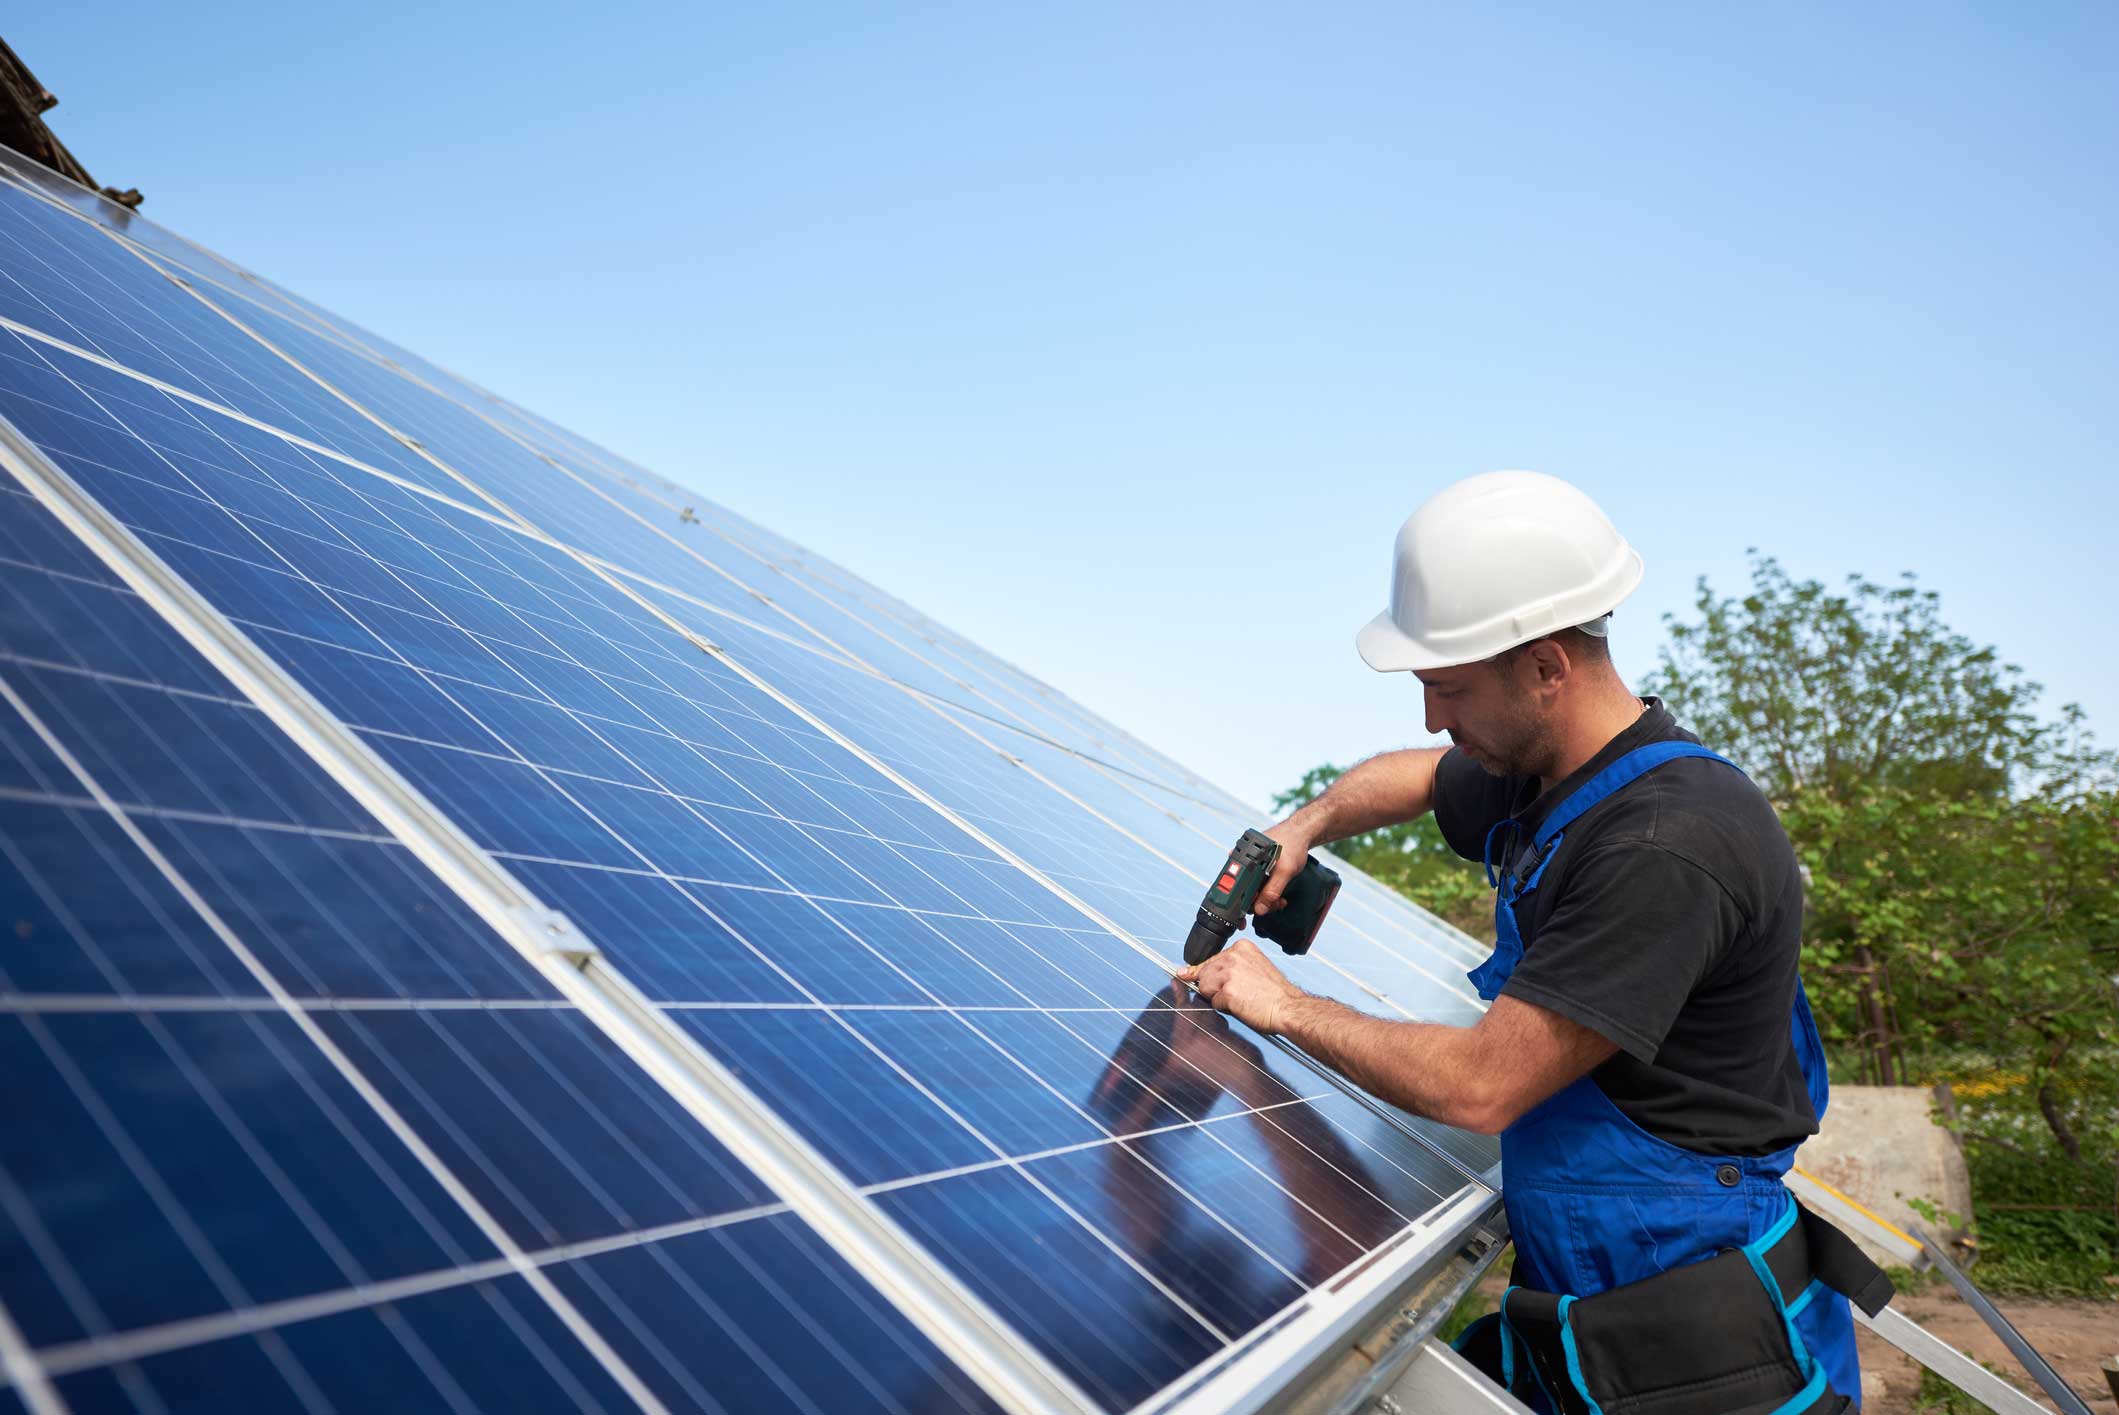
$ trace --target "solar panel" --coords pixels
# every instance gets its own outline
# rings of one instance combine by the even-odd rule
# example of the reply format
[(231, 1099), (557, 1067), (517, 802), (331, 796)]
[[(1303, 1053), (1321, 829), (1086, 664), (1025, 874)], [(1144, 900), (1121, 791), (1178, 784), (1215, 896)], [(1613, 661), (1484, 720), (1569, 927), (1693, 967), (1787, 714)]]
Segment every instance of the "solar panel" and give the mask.
[[(0, 505), (0, 805), (13, 936), (0, 950), (0, 1030), (32, 1115), (0, 1140), (0, 1359), (30, 1408), (301, 1407), (399, 1403), (451, 1408), (1133, 1409), (1257, 1402), (1256, 1382), (1493, 1208), (1493, 1145), (1389, 1110), (1192, 1000), (1168, 979), (1204, 879), (1250, 813), (1183, 768), (841, 569), (92, 196), (0, 156), (0, 450), (16, 482)], [(1409, 1017), (1469, 1019), (1470, 941), (1355, 874), (1315, 954), (1292, 968), (1305, 986)]]
[[(499, 1409), (631, 1407), (627, 1387), (713, 1386), (733, 1408), (742, 1393), (798, 1388), (822, 1407), (894, 1386), (908, 1411), (935, 1397), (979, 1408), (971, 1387), (739, 1163), (248, 703), (20, 490), (7, 490), (0, 522), (0, 696), (1, 888), (12, 933), (1, 968), (0, 1061), (10, 1079), (9, 1124), (0, 1131), (0, 1286), (15, 1339), (32, 1351), (32, 1408), (280, 1408), (316, 1400)], [(623, 1336), (687, 1312), (700, 1337), (653, 1364)], [(787, 1314), (831, 1322), (840, 1359), (786, 1347)], [(612, 1333), (598, 1352), (581, 1332)]]

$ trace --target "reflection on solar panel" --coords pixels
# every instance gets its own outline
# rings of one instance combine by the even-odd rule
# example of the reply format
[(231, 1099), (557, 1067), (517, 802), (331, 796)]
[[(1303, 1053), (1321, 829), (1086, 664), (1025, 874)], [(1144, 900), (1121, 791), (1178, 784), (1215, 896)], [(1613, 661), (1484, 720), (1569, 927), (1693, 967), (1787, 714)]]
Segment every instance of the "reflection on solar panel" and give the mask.
[[(11, 1098), (0, 1146), (0, 1397), (33, 1409), (1151, 1410), (1253, 1407), (1493, 1207), (1491, 1145), (1376, 1106), (1170, 984), (1201, 880), (1252, 814), (1173, 762), (849, 574), (115, 207), (0, 154), (0, 833), (0, 1056)], [(1439, 1021), (1471, 1018), (1470, 941), (1356, 875), (1299, 981), (1366, 1006)]]

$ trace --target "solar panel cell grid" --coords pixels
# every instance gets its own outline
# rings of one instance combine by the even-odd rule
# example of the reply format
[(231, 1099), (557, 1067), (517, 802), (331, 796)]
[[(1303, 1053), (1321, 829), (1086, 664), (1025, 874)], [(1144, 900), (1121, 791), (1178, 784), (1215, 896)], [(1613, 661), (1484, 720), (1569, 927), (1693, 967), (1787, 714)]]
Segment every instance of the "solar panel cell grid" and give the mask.
[(1225, 1337), (1164, 1286), (1149, 1279), (1056, 1204), (1027, 1176), (1015, 1169), (990, 1169), (884, 1193), (876, 1201), (937, 1250), (956, 1255), (958, 1271), (1032, 1342), (1058, 1360), (1065, 1371), (1109, 1409), (1129, 1409), (1217, 1353)]
[[(9, 1124), (0, 1128), (0, 1300), (74, 1409), (196, 1408), (241, 1397), (266, 1410), (317, 1398), (472, 1401), (466, 1408), (630, 1408), (605, 1371), (521, 1279), (476, 1214), (528, 1251), (600, 1241), (651, 1254), (677, 1234), (755, 1222), (780, 1207), (775, 1197), (474, 918), (249, 707), (222, 697), (172, 739), (170, 711), (231, 690), (160, 619), (123, 620), (131, 592), (88, 577), (43, 510), (10, 491), (0, 682), (26, 707), (5, 712), (12, 781), (0, 843), (0, 905), (12, 927), (0, 952), (0, 1067), (11, 1078)], [(840, 1340), (872, 1346), (900, 1384), (973, 1409), (981, 1403), (940, 1357), (835, 1257), (796, 1236), (804, 1260), (777, 1273), (772, 1301), (855, 1306)], [(194, 768), (82, 777), (61, 760), (151, 763), (226, 739), (240, 721), (241, 757), (279, 781), (272, 793), (223, 782), (202, 801)], [(24, 659), (75, 622), (132, 622), (123, 669), (173, 662), (185, 687), (108, 680), (91, 644), (63, 669)], [(723, 1327), (699, 1331), (739, 1350), (760, 1336), (765, 1284), (721, 1278)], [(299, 801), (309, 817), (361, 823), (369, 834), (317, 828), (296, 811), (266, 825), (219, 815), (227, 801)], [(789, 1377), (726, 1354), (716, 1379), (762, 1388)], [(869, 1377), (814, 1362), (801, 1378), (824, 1389)], [(124, 713), (101, 710), (100, 690), (143, 700)], [(111, 794), (122, 819), (90, 797), (91, 780)]]
[[(288, 318), (305, 330), (322, 331), (348, 354), (379, 362), (384, 369), (407, 374), (544, 453), (566, 462), (570, 470), (659, 526), (665, 512), (696, 511), (699, 524), (712, 528), (793, 577), (752, 581), (769, 592), (795, 590), (798, 608), (814, 593), (930, 661), (946, 676), (968, 676), (978, 697), (972, 708), (1026, 714), (1033, 731), (1061, 723), (1056, 740), (1074, 746), (1073, 732), (1084, 732), (1092, 753), (1124, 757), (1122, 764), (1207, 796), (1244, 815), (1249, 811), (1182, 768), (875, 588), (766, 530), (671, 484), (376, 337), (131, 215), (89, 202), (91, 214), (112, 221), (176, 268), (217, 282), (209, 293), (225, 307), (233, 294), (238, 317), (262, 320), (268, 335)], [(742, 560), (708, 552), (725, 569), (742, 569)], [(922, 641), (912, 644), (901, 628)]]
[[(161, 233), (152, 249), (204, 277), (187, 290), (108, 233), (127, 222), (0, 183), (0, 237), (34, 256), (0, 291), (0, 413), (533, 895), (560, 909), (671, 1030), (725, 1067), (849, 1186), (837, 1202), (896, 1219), (1021, 1339), (1108, 1410), (1172, 1389), (1491, 1168), (1462, 1137), (1421, 1138), (1169, 985), (1166, 968), (1232, 819), (1195, 778), (861, 583), (704, 503), (702, 528), (624, 481), (634, 469), (433, 369), (401, 378), (386, 346)], [(29, 1225), (9, 1229), (0, 1300), (65, 1315), (28, 1339), (67, 1396), (90, 1408), (196, 1402), (214, 1371), (267, 1407), (412, 1390), (452, 1407), (923, 1408), (981, 1405), (976, 1386), (543, 975), (29, 499), (0, 502), (0, 671), (18, 710), (0, 715), (1, 886), (27, 933), (0, 954), (0, 1021), (80, 1169), (34, 1146), (0, 1150)], [(1383, 991), (1422, 1015), (1461, 1015), (1446, 963), (1397, 905), (1372, 904), (1327, 944), (1350, 976), (1311, 964), (1303, 979), (1359, 1000)], [(140, 1226), (179, 1273), (162, 1308), (108, 1316), (107, 1233)], [(189, 1192), (200, 1164), (223, 1153), (248, 1162), (250, 1209)], [(68, 1214), (69, 1174), (109, 1172), (144, 1195)], [(511, 1369), (490, 1374), (432, 1338), (455, 1319)], [(358, 411), (204, 303), (209, 298), (353, 400)], [(284, 1155), (319, 1126), (357, 1154)], [(415, 1206), (421, 1219), (392, 1247), (373, 1230)], [(99, 874), (125, 907), (79, 900)], [(185, 1094), (163, 1114), (127, 1086)]]
[(993, 1402), (947, 1363), (808, 1229), (782, 1215), (670, 1240), (651, 1249), (620, 1249), (554, 1268), (556, 1280), (671, 1408), (729, 1412), (787, 1409), (822, 1415), (854, 1409), (917, 1415), (930, 1410), (990, 1411)]
[[(97, 805), (71, 790), (53, 758), (37, 766), (7, 800), (8, 830), (0, 842), (0, 897), (8, 901), (7, 925), (15, 938), (0, 968), (8, 992), (52, 995), (263, 996), (263, 985), (234, 966), (214, 936), (166, 879), (129, 868), (134, 846)], [(33, 741), (40, 752), (49, 750), (9, 713), (0, 762), (20, 762), (19, 744)]]
[[(131, 1012), (0, 1016), (0, 1052), (18, 1093), (4, 1141), (5, 1169), (21, 1207), (36, 1219), (8, 1236), (31, 1251), (10, 1252), (5, 1267), (11, 1275), (46, 1261), (60, 1301), (31, 1302), (12, 1292), (8, 1307), (32, 1344), (46, 1347), (495, 1257), (495, 1250), (428, 1176), (397, 1151), (372, 1113), (285, 1017), (249, 1012)], [(82, 1203), (81, 1179), (97, 1176), (94, 1203)]]
[[(97, 244), (75, 245), (96, 254), (98, 263), (58, 272), (11, 263), (0, 285), (38, 279), (37, 289), (11, 302), (0, 318), (25, 327), (41, 338), (15, 338), (11, 356), (25, 367), (10, 369), (10, 381), (34, 385), (35, 352), (61, 343), (76, 354), (120, 362), (130, 353), (154, 367), (133, 369), (180, 391), (283, 429), (296, 438), (329, 445), (339, 454), (445, 494), (460, 486), (338, 400), (322, 396), (316, 385), (220, 316), (114, 246), (107, 255)], [(71, 232), (21, 228), (12, 222), (7, 234), (18, 243), (42, 243)], [(20, 215), (28, 203), (0, 185), (0, 223)], [(105, 312), (86, 329), (67, 316), (86, 306)], [(76, 297), (55, 309), (40, 293), (55, 286)]]
[(233, 1336), (169, 1349), (117, 1366), (93, 1366), (61, 1373), (55, 1383), (60, 1396), (74, 1412), (162, 1410), (203, 1415), (235, 1409), (266, 1411), (329, 1408), (428, 1408), (440, 1410), (564, 1410), (617, 1413), (637, 1408), (606, 1371), (597, 1366), (521, 1280), (501, 1278), (422, 1294), (275, 1328), (265, 1334)]

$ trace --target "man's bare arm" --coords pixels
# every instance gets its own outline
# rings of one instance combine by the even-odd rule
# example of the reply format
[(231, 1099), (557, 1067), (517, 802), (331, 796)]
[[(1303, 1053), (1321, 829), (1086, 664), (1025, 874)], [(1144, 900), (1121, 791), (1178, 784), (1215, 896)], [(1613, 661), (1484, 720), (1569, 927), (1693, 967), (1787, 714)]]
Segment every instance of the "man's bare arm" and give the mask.
[(1280, 907), (1282, 892), (1312, 848), (1354, 835), (1411, 820), (1431, 809), (1436, 768), (1447, 747), (1391, 751), (1364, 760), (1337, 779), (1325, 791), (1266, 832), (1283, 845), (1283, 853), (1253, 908), (1256, 913), (1270, 913)]
[(1535, 1105), (1614, 1055), (1618, 1048), (1596, 1032), (1547, 1009), (1505, 995), (1475, 1024), (1465, 1027), (1377, 1018), (1301, 990), (1280, 973), (1249, 938), (1240, 938), (1212, 959), (1176, 974), (1210, 1004), (1264, 1032), (1283, 1035), (1318, 1060), (1385, 1100), (1444, 1122), (1485, 1133), (1497, 1133)]
[(1405, 1109), (1481, 1133), (1496, 1134), (1540, 1102), (1614, 1055), (1618, 1047), (1597, 1033), (1547, 1009), (1503, 995), (1476, 1025), (1464, 1027), (1375, 1018), (1325, 998), (1303, 994), (1278, 1009), (1277, 1030), (1311, 1055), (1379, 1097)]

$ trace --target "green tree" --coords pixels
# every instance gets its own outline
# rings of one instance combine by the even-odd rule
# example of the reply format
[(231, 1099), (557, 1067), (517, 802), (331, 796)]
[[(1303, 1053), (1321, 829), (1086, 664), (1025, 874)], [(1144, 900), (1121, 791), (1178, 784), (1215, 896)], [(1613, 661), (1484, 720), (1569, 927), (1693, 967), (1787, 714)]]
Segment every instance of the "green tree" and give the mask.
[(2042, 689), (1996, 653), (1950, 630), (1941, 617), (1939, 597), (1907, 573), (1891, 587), (1850, 575), (1843, 593), (1815, 581), (1793, 582), (1776, 560), (1752, 552), (1752, 590), (1741, 598), (1716, 596), (1703, 577), (1698, 586), (1696, 623), (1665, 616), (1668, 639), (1650, 684), (1694, 730), (1744, 765), (1770, 797), (1783, 801), (1806, 789), (1835, 794), (1887, 784), (1935, 795), (2006, 794), (2056, 775), (2094, 776), (2112, 763), (2089, 744), (2078, 708), (2069, 707), (2057, 721), (2041, 720), (2035, 706)]
[(2036, 711), (2041, 685), (1943, 623), (1938, 597), (1907, 576), (1891, 587), (1851, 576), (1844, 591), (1792, 580), (1773, 559), (1754, 554), (1749, 594), (1723, 598), (1701, 580), (1692, 622), (1671, 621), (1659, 668), (1647, 685), (1707, 742), (1739, 761), (1774, 801), (1809, 876), (1805, 967), (1824, 1032), (1844, 1070), (1884, 1085), (1970, 1073), (2016, 1079), (2063, 1155), (2081, 1161), (2086, 1130), (2105, 1137), (2119, 1089), (2119, 1024), (2112, 975), (2119, 964), (2119, 795), (2112, 754), (2098, 748), (2074, 705), (2049, 718)]

